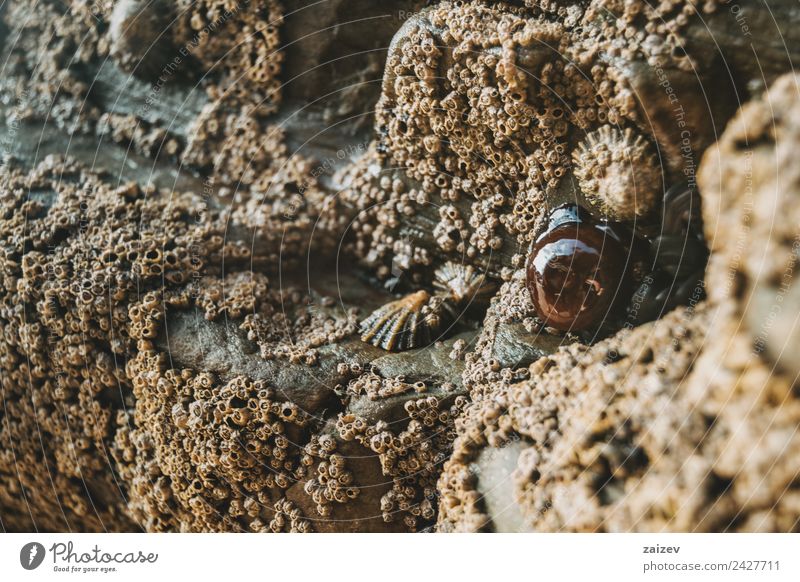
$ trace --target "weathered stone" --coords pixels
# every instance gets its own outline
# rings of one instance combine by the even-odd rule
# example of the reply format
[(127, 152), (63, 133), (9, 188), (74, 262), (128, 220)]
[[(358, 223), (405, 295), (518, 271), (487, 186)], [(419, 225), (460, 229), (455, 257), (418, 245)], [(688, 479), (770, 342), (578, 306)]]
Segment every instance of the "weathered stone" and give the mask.
[(111, 53), (122, 69), (148, 81), (156, 80), (175, 51), (171, 37), (170, 23), (174, 21), (174, 4), (167, 0), (121, 0), (115, 4), (110, 18), (108, 34), (111, 40)]
[(800, 375), (800, 324), (796, 316), (800, 308), (800, 287), (797, 276), (800, 247), (798, 201), (800, 197), (800, 177), (793, 161), (800, 135), (797, 117), (800, 107), (797, 76), (783, 76), (761, 99), (745, 105), (729, 125), (720, 141), (707, 151), (700, 177), (704, 195), (704, 212), (708, 237), (716, 258), (709, 271), (709, 294), (720, 301), (732, 297), (742, 300), (736, 304), (742, 324), (748, 328), (753, 344), (753, 353), (765, 356), (791, 376)]
[(517, 460), (524, 447), (520, 442), (511, 442), (499, 448), (488, 448), (483, 450), (469, 468), (477, 477), (476, 489), (480, 494), (493, 531), (503, 533), (516, 533), (530, 531), (523, 517), (524, 510), (518, 503), (515, 498), (513, 475), (517, 465)]
[[(193, 35), (224, 9), (223, 3), (180, 3), (209, 7), (166, 28), (173, 7), (162, 2), (43, 2), (22, 22), (35, 1), (16, 0), (0, 6), (0, 37), (13, 29), (19, 43), (3, 41), (5, 152), (19, 159), (5, 168), (0, 237), (0, 311), (3, 403), (0, 456), (2, 527), (13, 530), (336, 531), (475, 530), (791, 530), (797, 528), (797, 376), (800, 330), (792, 318), (774, 315), (799, 311), (800, 293), (786, 266), (796, 264), (796, 79), (784, 80), (763, 100), (746, 109), (703, 164), (703, 207), (713, 255), (708, 278), (710, 298), (589, 346), (535, 327), (518, 273), (542, 215), (563, 202), (591, 203), (573, 179), (569, 155), (598, 127), (636, 129), (661, 156), (665, 185), (692, 176), (698, 159), (740, 104), (798, 62), (797, 6), (789, 2), (708, 3), (702, 16), (687, 5), (591, 2), (443, 4), (424, 9), (418, 0), (295, 2), (281, 15), (275, 3), (252, 4), (219, 24), (219, 33), (193, 46)], [(352, 319), (396, 298), (377, 281), (397, 277), (397, 292), (429, 286), (431, 270), (449, 259), (478, 265), (503, 284), (486, 315), (475, 308), (444, 342), (392, 355), (359, 341)], [(184, 154), (189, 145), (227, 154), (221, 168)], [(445, 107), (457, 112), (446, 127), (426, 127)], [(458, 140), (478, 128), (487, 151)], [(465, 146), (440, 169), (437, 151)], [(362, 183), (348, 181), (366, 159)], [(244, 70), (245, 85), (229, 76)], [(72, 155), (76, 164), (48, 154)]]

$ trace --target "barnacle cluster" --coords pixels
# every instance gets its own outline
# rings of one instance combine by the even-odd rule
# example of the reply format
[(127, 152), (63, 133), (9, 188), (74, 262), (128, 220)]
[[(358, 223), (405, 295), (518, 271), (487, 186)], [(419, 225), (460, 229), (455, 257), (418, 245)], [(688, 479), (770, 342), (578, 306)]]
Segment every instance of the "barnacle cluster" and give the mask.
[[(143, 341), (147, 342), (156, 334), (160, 312), (143, 314), (130, 309), (144, 291), (164, 287), (164, 293), (213, 260), (211, 256), (222, 250), (209, 240), (225, 227), (210, 215), (201, 225), (189, 218), (199, 199), (191, 195), (176, 196), (171, 205), (134, 185), (110, 188), (82, 167), (50, 157), (29, 174), (11, 168), (4, 170), (0, 222), (3, 257), (1, 294), (3, 372), (0, 376), (4, 397), (4, 421), (0, 430), (3, 453), (1, 493), (6, 527), (26, 529), (36, 523), (40, 527), (99, 530), (111, 523), (127, 529), (132, 522), (114, 502), (119, 488), (109, 461), (117, 412), (133, 404), (132, 386), (120, 363)], [(160, 306), (160, 295), (148, 295), (149, 300)]]
[(240, 327), (247, 332), (247, 338), (259, 345), (262, 357), (266, 359), (283, 358), (295, 363), (302, 362), (311, 365), (317, 362), (316, 348), (336, 343), (355, 332), (357, 319), (355, 308), (350, 308), (344, 315), (327, 312), (323, 309), (308, 308), (309, 298), (295, 289), (283, 289), (272, 293), (273, 302), (264, 304), (263, 308), (246, 316)]
[[(298, 489), (320, 504), (318, 519), (326, 514), (328, 504), (347, 504), (360, 492), (346, 468), (347, 458), (329, 451), (312, 418), (324, 401), (292, 401), (268, 382), (232, 371), (223, 374), (179, 365), (162, 346), (167, 317), (194, 309), (211, 321), (231, 320), (262, 347), (262, 355), (315, 364), (314, 346), (332, 344), (353, 333), (353, 318), (332, 316), (331, 301), (288, 288), (273, 288), (269, 272), (251, 272), (251, 265), (270, 265), (265, 259), (278, 250), (262, 239), (253, 247), (232, 235), (238, 231), (229, 214), (193, 194), (171, 194), (128, 184), (114, 189), (79, 165), (51, 157), (31, 174), (12, 169), (4, 177), (2, 229), (3, 253), (2, 285), (4, 422), (0, 434), (4, 452), (0, 466), (5, 527), (98, 530), (113, 524), (124, 531), (138, 527), (151, 531), (306, 531), (314, 527), (295, 497)], [(440, 464), (452, 437), (431, 441), (432, 435), (411, 424), (404, 437), (400, 460), (422, 455), (411, 467), (430, 458), (429, 447), (436, 445)], [(405, 500), (418, 478), (403, 461), (387, 470), (388, 480), (403, 480)], [(425, 482), (429, 496), (438, 471), (430, 466)], [(419, 510), (429, 524), (434, 506), (429, 499)]]
[[(376, 140), (359, 162), (341, 172), (342, 202), (356, 211), (344, 246), (383, 279), (390, 279), (399, 264), (409, 281), (425, 285), (432, 269), (447, 260), (487, 267), (507, 283), (501, 302), (512, 318), (523, 319), (532, 309), (518, 275), (531, 244), (542, 230), (552, 208), (568, 201), (590, 207), (600, 217), (640, 223), (657, 221), (663, 189), (683, 177), (671, 156), (675, 146), (663, 134), (653, 134), (648, 112), (643, 112), (626, 63), (644, 61), (653, 66), (683, 69), (693, 60), (687, 53), (673, 48), (683, 46), (682, 31), (700, 8), (690, 3), (670, 2), (652, 6), (637, 2), (619, 3), (599, 0), (584, 4), (536, 3), (441, 2), (406, 22), (395, 38), (386, 65), (382, 94), (376, 110)], [(408, 223), (423, 224), (436, 221), (432, 238), (407, 227)], [(707, 143), (693, 136), (692, 149), (700, 152)], [(701, 9), (713, 12), (716, 3), (708, 2)]]
[(206, 319), (213, 320), (223, 315), (237, 319), (254, 312), (263, 303), (267, 302), (270, 289), (269, 278), (261, 272), (239, 272), (222, 279), (211, 277), (201, 278), (197, 283), (194, 292), (196, 305), (203, 310)]
[(341, 414), (336, 424), (340, 437), (346, 441), (356, 441), (379, 457), (381, 473), (391, 481), (391, 488), (380, 498), (380, 510), (385, 522), (401, 521), (409, 530), (414, 531), (432, 524), (436, 514), (436, 483), (442, 464), (450, 452), (452, 440), (455, 435), (455, 419), (467, 403), (464, 395), (452, 398), (431, 395), (424, 397), (406, 400), (404, 406), (406, 421), (397, 425), (381, 420), (372, 425), (354, 414)]
[[(109, 28), (103, 39), (112, 46), (111, 54), (122, 68), (154, 82), (151, 98), (156, 102), (165, 87), (196, 78), (206, 91), (208, 102), (181, 138), (171, 135), (164, 128), (152, 128), (146, 114), (152, 104), (143, 107), (144, 115), (126, 115), (104, 114), (102, 129), (116, 141), (133, 143), (137, 149), (151, 155), (165, 153), (171, 156), (179, 155), (183, 162), (211, 174), (219, 183), (236, 184), (242, 176), (247, 185), (253, 181), (245, 175), (258, 174), (268, 166), (274, 146), (260, 149), (260, 140), (253, 135), (252, 124), (258, 124), (258, 133), (264, 129), (266, 117), (276, 111), (281, 98), (279, 74), (284, 54), (278, 50), (282, 11), (277, 2), (229, 2), (222, 0), (183, 0), (173, 3), (120, 0), (98, 29)], [(157, 141), (159, 147), (147, 146)]]
[[(343, 367), (347, 366), (349, 374), (361, 374), (348, 383), (346, 390), (349, 395), (355, 396), (366, 395), (372, 400), (377, 400), (410, 392), (423, 393), (428, 389), (424, 381), (408, 382), (405, 377), (399, 377), (385, 378), (372, 371), (361, 371), (361, 367), (348, 366), (344, 364), (339, 365)], [(355, 433), (346, 433), (350, 436), (355, 436)], [(354, 428), (364, 428), (359, 425)]]
[[(232, 3), (223, 0), (181, 1), (176, 4), (180, 16), (174, 33), (176, 46), (188, 47), (203, 70), (213, 73), (205, 88), (210, 99), (188, 130), (188, 141), (181, 160), (209, 173), (223, 185), (251, 186), (261, 194), (282, 186), (275, 169), (288, 162), (292, 167), (286, 170), (287, 174), (304, 172), (302, 156), (287, 159), (281, 129), (268, 124), (268, 116), (276, 111), (281, 99), (281, 82), (278, 76), (284, 56), (279, 49), (279, 32), (283, 21), (282, 10), (277, 1)], [(291, 192), (277, 192), (272, 195), (284, 194), (287, 200), (291, 200)]]
[[(22, 27), (0, 87), (7, 101), (26, 90), (20, 117), (49, 113), (67, 131), (98, 132), (149, 155), (186, 164), (206, 178), (203, 193), (162, 192), (135, 184), (111, 185), (69, 160), (50, 158), (30, 172), (4, 167), (0, 195), (0, 379), (3, 395), (0, 429), (0, 502), (4, 529), (198, 531), (422, 530), (532, 529), (539, 530), (705, 529), (797, 529), (796, 390), (785, 371), (799, 368), (779, 341), (793, 330), (758, 327), (765, 296), (797, 297), (784, 276), (795, 265), (794, 214), (781, 215), (765, 278), (734, 256), (736, 228), (749, 221), (726, 192), (750, 193), (742, 166), (714, 173), (732, 182), (712, 205), (726, 210), (705, 226), (727, 262), (711, 262), (711, 306), (701, 302), (705, 245), (697, 218), (697, 188), (679, 188), (673, 143), (652, 135), (627, 66), (640, 63), (694, 73), (703, 68), (684, 47), (682, 31), (698, 11), (713, 12), (720, 3), (587, 1), (441, 2), (406, 21), (389, 53), (373, 142), (364, 157), (335, 176), (344, 192), (330, 199), (313, 161), (291, 152), (274, 117), (279, 101), (281, 8), (276, 2), (178, 1), (176, 25), (165, 38), (183, 59), (168, 83), (202, 77), (208, 105), (176, 134), (154, 118), (99, 109), (83, 77), (109, 55), (131, 70), (133, 30), (113, 25), (124, 8), (165, 3), (17, 1), (5, 7), (4, 24)], [(653, 323), (641, 308), (620, 333), (590, 346), (574, 343), (527, 366), (497, 357), (497, 330), (521, 322), (527, 332), (541, 332), (525, 281), (525, 264), (554, 207), (574, 202), (642, 229), (654, 276), (634, 294), (634, 302), (660, 312), (688, 303)], [(385, 354), (356, 340), (356, 311), (335, 310), (332, 299), (284, 282), (278, 266), (293, 269), (316, 250), (333, 250), (346, 229), (341, 248), (409, 296), (375, 311), (361, 326), (368, 341), (390, 349), (422, 346), (469, 309), (481, 321), (476, 344), (463, 340), (419, 352), (465, 370), (443, 379), (384, 373), (370, 359), (395, 367), (409, 354)], [(171, 349), (177, 320), (195, 315), (230, 341), (225, 366), (183, 361)], [(771, 156), (771, 110), (795, 110), (789, 82), (773, 96), (779, 107), (755, 106), (744, 128), (724, 143), (732, 159), (753, 140), (771, 167), (790, 155)], [(510, 458), (515, 471), (504, 512), (493, 512), (490, 464)], [(755, 299), (744, 330), (738, 328), (743, 287)], [(781, 138), (795, 145), (791, 114), (777, 123)], [(707, 334), (732, 337), (733, 348), (706, 345)], [(241, 369), (243, 345), (264, 368)], [(760, 224), (769, 225), (771, 205), (758, 203)], [(695, 131), (691, 148), (702, 152), (705, 136)], [(139, 72), (158, 72), (157, 58)], [(503, 283), (484, 316), (494, 285)], [(776, 446), (758, 446), (766, 433)], [(766, 357), (782, 370), (774, 378)]]
[(298, 533), (309, 533), (312, 529), (309, 521), (303, 518), (302, 513), (298, 507), (292, 502), (285, 499), (281, 499), (274, 504), (274, 516), (270, 521), (266, 529), (256, 531), (267, 531), (275, 533), (281, 532)]
[[(162, 530), (258, 529), (273, 516), (272, 503), (302, 474), (298, 442), (307, 422), (306, 411), (274, 395), (263, 381), (238, 376), (221, 378), (205, 371), (169, 367), (167, 355), (156, 347), (167, 312), (198, 308), (209, 318), (259, 316), (262, 331), (273, 325), (270, 337), (274, 347), (294, 345), (294, 334), (330, 338), (316, 320), (298, 314), (292, 328), (287, 330), (275, 307), (285, 297), (270, 289), (267, 275), (252, 274), (250, 268), (279, 249), (261, 240), (252, 254), (248, 243), (229, 234), (237, 229), (226, 211), (215, 208), (197, 194), (160, 192), (131, 183), (114, 188), (81, 166), (52, 156), (28, 174), (12, 167), (4, 169), (0, 229), (3, 260), (1, 274), (2, 359), (3, 419), (0, 435), (3, 450), (1, 494), (5, 527), (94, 530), (110, 527)], [(307, 304), (300, 295), (295, 304)]]
[(353, 475), (346, 467), (346, 457), (336, 453), (337, 444), (333, 436), (326, 434), (319, 436), (313, 436), (309, 443), (305, 446), (301, 463), (308, 468), (316, 464), (315, 472), (305, 481), (303, 489), (311, 498), (316, 505), (316, 511), (323, 518), (331, 516), (332, 511), (331, 504), (336, 503), (343, 504), (358, 497), (360, 492), (353, 482)]
[(285, 54), (279, 50), (279, 33), (283, 20), (283, 12), (279, 3), (274, 0), (263, 2), (232, 2), (228, 0), (178, 0), (175, 4), (175, 10), (178, 16), (173, 35), (175, 47), (188, 47), (203, 71), (215, 70), (220, 78), (209, 84), (209, 95), (214, 100), (233, 97), (244, 103), (255, 103), (261, 101), (268, 110), (274, 111), (280, 95), (280, 82), (277, 77)]
[[(800, 188), (793, 161), (800, 138), (798, 86), (798, 76), (794, 74), (781, 77), (762, 98), (747, 104), (731, 122), (721, 140), (707, 152), (699, 176), (703, 191), (703, 217), (712, 255), (707, 274), (709, 299), (720, 301), (733, 297), (741, 298), (732, 320), (742, 322), (747, 329), (736, 327), (737, 341), (753, 343), (755, 352), (772, 362), (785, 373), (795, 378), (800, 370), (800, 331), (796, 316), (799, 295), (797, 279), (800, 257), (800, 239), (797, 198)], [(755, 367), (741, 382), (751, 386), (759, 369)], [(749, 253), (751, 248), (759, 248), (759, 253)]]
[(150, 157), (155, 157), (162, 155), (171, 158), (176, 158), (182, 149), (182, 140), (164, 128), (144, 121), (131, 114), (123, 114), (104, 112), (97, 120), (95, 131), (100, 138), (109, 137), (114, 143), (129, 145), (138, 153)]
[[(194, 305), (203, 310), (206, 319), (212, 321), (223, 318), (237, 320), (239, 328), (245, 332), (247, 338), (259, 347), (259, 352), (264, 359), (285, 359), (294, 363), (303, 362), (313, 366), (317, 361), (316, 347), (336, 343), (354, 332), (356, 323), (355, 308), (350, 308), (345, 314), (330, 308), (334, 302), (332, 298), (312, 296), (298, 288), (290, 286), (272, 288), (267, 276), (260, 272), (244, 271), (234, 273), (224, 278), (204, 277), (198, 279), (189, 286), (189, 292), (194, 299)], [(249, 249), (236, 247), (239, 255), (250, 258)]]
[[(386, 280), (392, 277), (392, 264), (402, 269), (406, 277), (416, 284), (422, 281), (422, 272), (433, 263), (430, 250), (419, 244), (417, 235), (405, 237), (398, 230), (404, 217), (414, 217), (420, 209), (429, 206), (430, 194), (419, 185), (411, 182), (403, 175), (382, 169), (377, 154), (376, 144), (372, 143), (362, 157), (355, 163), (344, 167), (338, 173), (336, 181), (346, 186), (338, 197), (349, 210), (352, 218), (349, 230), (350, 234), (344, 243), (347, 252), (359, 258), (362, 263), (375, 271), (378, 278)], [(449, 222), (442, 227), (436, 227), (437, 237), (444, 229), (450, 233)]]
[(22, 119), (35, 115), (48, 115), (58, 125), (69, 131), (90, 132), (101, 111), (89, 100), (90, 84), (78, 74), (81, 66), (108, 56), (109, 45), (97, 23), (110, 17), (113, 0), (101, 0), (95, 3), (72, 0), (65, 2), (40, 2), (36, 0), (19, 0), (4, 7), (2, 18), (5, 28), (19, 35), (13, 43), (5, 43), (8, 48), (8, 58), (1, 90), (6, 97), (13, 101), (20, 97), (18, 114)]
[(297, 443), (310, 417), (294, 403), (281, 401), (265, 382), (238, 376), (223, 383), (210, 373), (168, 368), (167, 355), (153, 350), (140, 350), (126, 368), (136, 402), (133, 411), (120, 411), (113, 452), (120, 475), (130, 485), (128, 508), (134, 519), (149, 531), (260, 531), (275, 515), (274, 505), (282, 496), (282, 492), (304, 474), (299, 458), (301, 450)]
[[(2, 14), (3, 26), (13, 35), (14, 41), (5, 43), (7, 61), (6, 74), (0, 88), (4, 98), (17, 103), (17, 116), (21, 119), (46, 118), (69, 133), (107, 135), (119, 143), (131, 144), (140, 152), (152, 155), (162, 152), (168, 156), (176, 156), (183, 146), (183, 140), (166, 128), (156, 126), (149, 120), (125, 113), (103, 111), (92, 95), (92, 91), (108, 92), (111, 81), (103, 78), (87, 78), (84, 72), (100, 65), (113, 54), (120, 62), (130, 62), (115, 50), (119, 45), (117, 33), (123, 30), (131, 37), (140, 37), (142, 30), (156, 30), (148, 14), (136, 19), (137, 26), (113, 24), (115, 10), (133, 15), (143, 6), (138, 0), (100, 0), (96, 2), (73, 0), (63, 2), (16, 0), (5, 5)], [(174, 50), (164, 51), (155, 45), (148, 54), (171, 60), (178, 53)], [(149, 3), (150, 12), (164, 16), (163, 2)], [(153, 65), (155, 77), (162, 73), (168, 64), (166, 60)], [(139, 40), (132, 38), (134, 46)], [(148, 68), (146, 62), (140, 69)]]
[[(309, 169), (310, 162), (300, 155), (288, 156), (282, 131), (267, 121), (276, 110), (281, 98), (279, 74), (284, 55), (278, 48), (283, 11), (277, 2), (228, 2), (224, 0), (183, 1), (175, 3), (103, 0), (91, 3), (75, 0), (64, 3), (14, 0), (2, 14), (6, 26), (20, 36), (8, 48), (8, 76), (0, 88), (9, 101), (19, 100), (17, 117), (45, 116), (69, 131), (106, 136), (149, 156), (178, 160), (205, 175), (212, 188), (239, 188), (239, 196), (255, 200), (241, 216), (255, 215), (250, 226), (269, 232), (280, 231), (279, 218), (289, 215), (293, 220), (303, 214), (302, 197), (324, 196)], [(188, 122), (182, 118), (193, 113), (197, 96), (182, 104), (181, 116), (158, 120), (167, 92), (199, 81), (206, 94), (207, 104)], [(151, 84), (142, 89), (138, 80), (112, 77), (84, 78), (84, 71), (100, 70), (109, 55), (134, 74), (145, 75)], [(141, 101), (132, 110), (102, 111), (90, 94), (90, 87), (105, 94), (114, 91), (114, 102), (124, 101), (124, 94), (132, 90)], [(281, 199), (287, 208), (271, 213), (263, 208)]]
[[(709, 313), (677, 310), (655, 324), (648, 324), (588, 347), (576, 343), (519, 371), (493, 369), (489, 362), (474, 359), (466, 375), (472, 388), (472, 402), (458, 421), (458, 433), (453, 452), (438, 483), (442, 496), (439, 519), (440, 530), (520, 529), (542, 531), (585, 531), (627, 529), (633, 524), (643, 530), (669, 528), (683, 529), (690, 520), (672, 521), (646, 501), (669, 504), (669, 495), (658, 501), (649, 494), (671, 480), (684, 455), (663, 454), (670, 436), (679, 440), (671, 445), (691, 452), (703, 421), (700, 413), (686, 415), (686, 404), (671, 395), (675, 385), (687, 373), (702, 343)], [(487, 501), (491, 494), (480, 470), (485, 457), (507, 449), (511, 454), (511, 462), (500, 470), (513, 483), (509, 493), (497, 513), (521, 517), (519, 525), (492, 513)], [(709, 479), (700, 495), (703, 500), (685, 512), (714, 505), (715, 486)], [(705, 524), (705, 528), (725, 527), (720, 516)], [(662, 345), (673, 345), (666, 361)], [(676, 496), (684, 484), (672, 484)], [(617, 504), (625, 497), (624, 511)]]
[[(505, 4), (441, 3), (407, 24), (387, 62), (383, 94), (379, 103), (376, 122), (378, 142), (362, 163), (362, 172), (351, 176), (352, 186), (345, 195), (360, 212), (354, 224), (357, 240), (354, 248), (372, 264), (390, 250), (400, 205), (424, 208), (429, 200), (441, 205), (435, 240), (443, 253), (458, 252), (473, 257), (501, 249), (506, 231), (526, 242), (545, 216), (545, 194), (556, 189), (570, 167), (569, 140), (573, 130), (586, 131), (600, 124), (636, 119), (635, 103), (622, 78), (585, 48), (587, 31), (577, 26), (585, 10), (579, 6), (561, 7), (555, 12), (530, 11)], [(400, 186), (374, 169), (384, 166), (403, 168), (414, 188)], [(570, 58), (553, 59), (542, 53), (549, 44), (553, 52)]]
[[(799, 192), (793, 181), (774, 183), (775, 164), (791, 164), (789, 153), (796, 143), (797, 78), (785, 77), (763, 99), (743, 109), (718, 144), (707, 151), (700, 174), (707, 240), (715, 242), (708, 269), (708, 301), (702, 301), (702, 288), (695, 288), (687, 307), (678, 307), (657, 321), (628, 328), (590, 347), (574, 343), (525, 367), (505, 370), (492, 358), (490, 333), (480, 337), (476, 351), (466, 357), (465, 385), (470, 388), (471, 402), (457, 422), (458, 437), (439, 483), (441, 498), (438, 527), (442, 531), (629, 531), (796, 531), (798, 522), (796, 457), (800, 442), (794, 429), (799, 410), (791, 357), (780, 363), (778, 345), (787, 352), (795, 337), (787, 326), (767, 335), (772, 350), (756, 347), (769, 315), (753, 308), (760, 284), (769, 296), (791, 297), (786, 278), (796, 261), (796, 221), (782, 216), (776, 228), (763, 218), (755, 225), (751, 211), (772, 214), (778, 203), (784, 208)], [(762, 281), (736, 245), (760, 244), (771, 248), (773, 274)], [(686, 228), (691, 214), (668, 211), (664, 222), (670, 232)], [(679, 209), (689, 209), (692, 198), (684, 187), (669, 194)], [(493, 471), (510, 480), (510, 488), (498, 498), (490, 477)], [(772, 169), (758, 175), (752, 188), (745, 186), (754, 167)], [(761, 327), (742, 326), (742, 322), (760, 321)], [(491, 308), (486, 327), (495, 319)], [(679, 238), (691, 240), (684, 230)], [(763, 444), (767, 433), (772, 445)]]

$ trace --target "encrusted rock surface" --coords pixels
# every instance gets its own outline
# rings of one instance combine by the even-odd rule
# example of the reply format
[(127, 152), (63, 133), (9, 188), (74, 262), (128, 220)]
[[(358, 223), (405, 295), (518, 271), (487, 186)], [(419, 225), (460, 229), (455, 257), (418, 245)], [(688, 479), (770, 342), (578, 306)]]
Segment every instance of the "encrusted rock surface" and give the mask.
[[(798, 354), (800, 297), (793, 275), (798, 251), (797, 80), (788, 76), (738, 114), (717, 146), (712, 146), (737, 108), (798, 61), (795, 4), (776, 2), (776, 21), (765, 18), (756, 1), (741, 0), (734, 15), (725, 2), (442, 2), (426, 8), (424, 0), (299, 2), (160, 2), (13, 0), (0, 8), (7, 66), (0, 85), (6, 128), (0, 196), (0, 527), (12, 531), (450, 531), (797, 530)], [(524, 280), (524, 257), (551, 207), (577, 201), (595, 213), (645, 229), (659, 226), (663, 191), (678, 180), (693, 181), (700, 156), (710, 145), (700, 172), (706, 235), (712, 251), (706, 291), (696, 288), (687, 306), (596, 343), (544, 328), (533, 315)], [(358, 340), (358, 320), (404, 291), (432, 290), (433, 271), (447, 260), (481, 267), (501, 284), (490, 306), (464, 312), (447, 337), (423, 349), (390, 354)]]
[[(366, 490), (365, 500), (345, 512), (355, 530), (372, 518), (382, 528), (411, 528), (432, 523), (437, 470), (449, 450), (453, 420), (465, 397), (457, 383), (462, 364), (449, 358), (455, 339), (431, 349), (430, 362), (381, 361), (385, 353), (353, 338), (353, 313), (387, 297), (356, 281), (318, 277), (313, 282), (326, 290), (340, 283), (348, 290), (336, 299), (310, 288), (289, 285), (274, 268), (269, 241), (258, 240), (253, 254), (243, 241), (221, 236), (232, 231), (230, 213), (207, 208), (197, 215), (203, 199), (190, 193), (178, 196), (129, 184), (114, 189), (76, 163), (51, 158), (28, 174), (10, 168), (4, 176), (3, 214), (3, 371), (2, 479), (3, 524), (6, 529), (144, 529), (151, 531), (307, 530), (312, 527), (301, 509), (313, 508), (324, 529), (331, 526), (329, 505), (344, 504)], [(345, 458), (362, 456), (373, 470), (358, 472), (367, 482), (352, 481)], [(299, 482), (313, 504), (292, 503), (288, 491)], [(377, 381), (390, 388), (373, 393), (364, 384)], [(382, 406), (370, 406), (364, 398), (383, 399)], [(323, 439), (326, 425), (338, 431)], [(376, 497), (375, 481), (386, 486)], [(383, 525), (385, 518), (400, 525)]]
[(800, 287), (796, 276), (800, 254), (800, 208), (797, 203), (800, 192), (800, 175), (794, 162), (797, 144), (800, 139), (800, 96), (796, 77), (784, 76), (773, 86), (763, 99), (747, 104), (729, 125), (723, 139), (706, 153), (701, 176), (704, 195), (703, 206), (708, 238), (712, 250), (717, 256), (707, 274), (710, 296), (715, 299), (733, 296), (740, 299), (734, 316), (740, 319), (743, 334), (749, 334), (753, 339), (755, 349), (770, 359), (792, 379), (800, 375), (800, 327), (797, 310)]
[(659, 320), (622, 333), (589, 347), (573, 343), (517, 372), (517, 377), (496, 367), (486, 353), (470, 360), (464, 376), (472, 401), (456, 424), (459, 437), (438, 485), (442, 495), (438, 526), (442, 531), (796, 531), (800, 522), (797, 456), (800, 452), (800, 400), (797, 389), (797, 315), (800, 311), (793, 274), (798, 259), (798, 206), (800, 199), (794, 155), (798, 144), (797, 114), (800, 103), (800, 77), (785, 76), (761, 99), (745, 106), (729, 125), (720, 142), (706, 152), (700, 175), (707, 237), (713, 250), (706, 279), (709, 300), (678, 309)]

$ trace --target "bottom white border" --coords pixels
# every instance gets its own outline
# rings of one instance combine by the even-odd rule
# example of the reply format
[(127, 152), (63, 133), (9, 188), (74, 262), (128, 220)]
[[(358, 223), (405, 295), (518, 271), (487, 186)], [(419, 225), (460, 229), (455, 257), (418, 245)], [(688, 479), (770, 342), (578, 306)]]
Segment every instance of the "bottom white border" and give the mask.
[[(119, 581), (168, 580), (178, 582), (200, 580), (249, 580), (356, 581), (363, 580), (448, 581), (543, 580), (549, 582), (624, 580), (800, 580), (800, 536), (793, 534), (489, 534), (485, 535), (381, 534), (309, 534), (303, 535), (201, 534), (1, 534), (0, 539), (0, 580), (75, 580), (88, 578)], [(46, 552), (36, 569), (26, 570), (22, 562), (38, 559), (41, 546)]]

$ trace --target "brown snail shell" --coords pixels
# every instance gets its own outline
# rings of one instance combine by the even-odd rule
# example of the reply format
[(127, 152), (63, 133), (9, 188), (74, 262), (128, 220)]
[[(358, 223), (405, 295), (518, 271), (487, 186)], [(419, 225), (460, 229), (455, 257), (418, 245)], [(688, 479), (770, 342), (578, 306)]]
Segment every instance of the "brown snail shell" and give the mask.
[(622, 241), (608, 224), (593, 220), (576, 206), (563, 206), (553, 211), (548, 229), (536, 240), (527, 264), (526, 281), (536, 313), (546, 325), (560, 330), (576, 332), (597, 329), (609, 318), (613, 317), (614, 308), (621, 296), (628, 296), (627, 273), (628, 253)]

